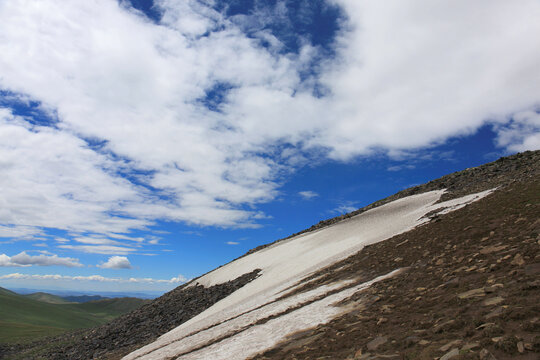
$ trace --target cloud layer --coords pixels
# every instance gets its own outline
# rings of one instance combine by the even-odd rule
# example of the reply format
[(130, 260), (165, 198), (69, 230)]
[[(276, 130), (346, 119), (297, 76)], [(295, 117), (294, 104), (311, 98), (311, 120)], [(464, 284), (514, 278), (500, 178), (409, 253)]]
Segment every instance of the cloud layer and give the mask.
[(319, 196), (320, 195), (313, 191), (305, 190), (307, 191), (300, 191), (298, 194), (303, 198), (307, 200), (309, 200), (315, 198)]
[(108, 261), (97, 266), (100, 268), (105, 269), (131, 269), (132, 267), (130, 262), (128, 258), (124, 256), (113, 256), (109, 257)]
[(11, 257), (5, 254), (0, 254), (0, 267), (16, 267), (39, 266), (53, 266), (80, 267), (84, 266), (79, 262), (79, 259), (67, 257), (59, 257), (55, 254), (51, 255), (40, 254), (35, 256), (29, 255), (24, 251), (20, 253)]
[(177, 284), (186, 282), (188, 279), (181, 275), (179, 275), (170, 279), (136, 278), (130, 278), (126, 279), (122, 278), (114, 278), (104, 277), (100, 275), (80, 276), (71, 276), (55, 274), (40, 275), (32, 274), (11, 273), (13, 274), (0, 275), (0, 280), (38, 280), (61, 281), (74, 281), (97, 282), (122, 283), (135, 283), (158, 284)]
[[(540, 33), (540, 4), (533, 0), (510, 2), (500, 0), (387, 2), (335, 0), (346, 15), (334, 45), (335, 57), (316, 61), (327, 53), (305, 40), (296, 52), (287, 53), (278, 37), (264, 27), (249, 35), (245, 33), (247, 17), (230, 18), (199, 1), (157, 1), (162, 18), (158, 25), (121, 2), (106, 0), (82, 2), (14, 0), (0, 4), (0, 86), (6, 100), (0, 108), (0, 184), (1, 189), (0, 225), (14, 236), (30, 237), (48, 227), (80, 234), (121, 234), (136, 229), (149, 229), (159, 220), (218, 226), (254, 226), (264, 215), (256, 210), (257, 204), (274, 199), (283, 176), (313, 157), (346, 160), (378, 150), (397, 151), (425, 147), (459, 134), (470, 134), (487, 121), (496, 124), (499, 145), (511, 151), (539, 148), (538, 105), (540, 101), (540, 48), (534, 35)], [(121, 245), (129, 240), (117, 239), (115, 243), (60, 245), (65, 249), (120, 255), (130, 254), (135, 248)], [(17, 109), (33, 105), (35, 112), (17, 115)]]

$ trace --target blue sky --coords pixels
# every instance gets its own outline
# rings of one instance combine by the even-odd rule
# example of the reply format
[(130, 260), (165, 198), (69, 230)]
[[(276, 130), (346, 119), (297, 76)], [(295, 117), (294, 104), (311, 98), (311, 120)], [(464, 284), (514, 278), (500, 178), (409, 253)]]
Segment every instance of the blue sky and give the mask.
[(239, 256), (250, 249), (301, 230), (321, 220), (353, 210), (405, 188), (459, 170), (488, 162), (504, 155), (540, 147), (540, 50), (536, 42), (540, 33), (540, 4), (533, 0), (510, 3), (506, 1), (400, 1), (376, 2), (356, 0), (310, 1), (262, 0), (114, 1), (17, 0), (0, 3), (0, 247), (0, 286), (16, 288), (67, 289), (102, 291), (166, 291)]

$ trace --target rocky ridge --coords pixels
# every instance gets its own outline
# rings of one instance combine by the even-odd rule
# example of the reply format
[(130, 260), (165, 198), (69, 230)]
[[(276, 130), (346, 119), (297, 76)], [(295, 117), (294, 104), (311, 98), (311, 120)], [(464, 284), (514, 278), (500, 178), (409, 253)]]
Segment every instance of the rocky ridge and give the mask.
[(330, 226), (364, 212), (404, 197), (435, 190), (447, 189), (446, 193), (441, 197), (440, 202), (494, 188), (503, 188), (519, 179), (539, 176), (540, 151), (528, 151), (500, 158), (494, 162), (452, 173), (426, 183), (406, 189), (352, 212), (321, 221), (306, 229), (274, 242), (262, 245), (250, 250), (246, 255), (260, 250), (273, 244), (305, 233), (315, 231)]
[(158, 337), (195, 316), (218, 301), (229, 295), (257, 277), (260, 270), (255, 270), (231, 281), (206, 288), (200, 285), (190, 286), (192, 282), (182, 285), (132, 312), (122, 316), (110, 323), (93, 329), (78, 331), (20, 346), (0, 347), (0, 358), (11, 359), (62, 359), (77, 360), (100, 359), (118, 359), (135, 349), (153, 341)]
[(536, 176), (525, 176), (515, 180), (487, 197), (454, 212), (440, 216), (428, 224), (374, 245), (368, 246), (356, 254), (327, 268), (322, 269), (303, 281), (305, 285), (296, 291), (305, 291), (343, 279), (355, 279), (362, 282), (397, 268), (405, 268), (404, 274), (374, 284), (367, 290), (358, 292), (338, 305), (343, 309), (342, 315), (327, 323), (291, 336), (274, 348), (255, 356), (252, 360), (297, 359), (336, 359), (359, 360), (382, 359), (540, 359), (540, 178)]
[[(469, 326), (467, 332), (431, 331), (429, 326), (438, 329), (463, 329), (463, 321), (453, 327), (446, 323), (459, 317), (464, 304), (471, 301), (489, 300), (479, 309), (506, 313), (499, 308), (516, 304), (526, 313), (539, 313), (529, 299), (539, 299), (537, 279), (538, 247), (538, 204), (540, 165), (540, 151), (517, 154), (477, 168), (465, 170), (401, 192), (346, 215), (323, 221), (301, 233), (326, 227), (375, 207), (406, 196), (443, 188), (449, 189), (443, 200), (497, 187), (497, 191), (489, 197), (456, 212), (461, 218), (452, 222), (454, 213), (433, 218), (431, 223), (378, 244), (367, 247), (351, 257), (303, 280), (304, 285), (295, 291), (305, 291), (325, 283), (353, 278), (359, 282), (368, 280), (399, 267), (407, 268), (406, 274), (375, 285), (369, 290), (355, 295), (342, 306), (351, 310), (332, 322), (293, 336), (286, 342), (255, 358), (264, 359), (338, 359), (413, 358), (424, 359), (436, 357), (461, 358), (512, 358), (516, 353), (526, 357), (537, 354), (538, 319), (533, 317), (530, 323), (523, 328), (513, 322), (484, 321), (479, 314), (487, 315), (473, 307), (471, 318), (484, 335), (494, 322), (504, 332), (496, 331), (500, 336), (474, 338), (475, 333)], [(118, 321), (93, 330), (73, 333), (68, 336), (17, 348), (0, 350), (0, 356), (16, 359), (34, 358), (55, 359), (118, 359), (124, 354), (147, 343), (194, 316), (258, 276), (255, 271), (228, 283), (205, 289), (201, 286), (181, 286), (134, 313), (128, 314)], [(496, 250), (484, 250), (468, 246), (479, 239), (483, 247)], [(500, 279), (517, 275), (517, 279), (506, 284)], [(430, 314), (428, 320), (423, 319), (414, 309)], [(525, 281), (527, 289), (516, 288), (518, 281)], [(517, 328), (522, 332), (514, 338), (509, 335)], [(516, 243), (507, 246), (504, 235)], [(498, 229), (512, 221), (516, 226)], [(465, 211), (470, 208), (477, 209), (477, 215)], [(522, 291), (526, 296), (518, 297), (511, 295)], [(511, 208), (516, 204), (524, 205), (524, 209)], [(520, 234), (523, 227), (529, 234)], [(474, 295), (468, 297), (467, 292), (472, 290)], [(475, 342), (467, 341), (471, 335)], [(447, 297), (448, 303), (440, 302)], [(449, 237), (442, 234), (456, 234)]]

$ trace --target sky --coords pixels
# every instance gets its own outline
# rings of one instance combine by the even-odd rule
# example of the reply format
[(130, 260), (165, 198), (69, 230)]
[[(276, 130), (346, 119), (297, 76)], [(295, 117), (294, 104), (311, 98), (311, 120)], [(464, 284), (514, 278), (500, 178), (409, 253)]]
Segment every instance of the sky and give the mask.
[(321, 220), (349, 212), (405, 188), (517, 152), (540, 149), (540, 3), (536, 0), (379, 1), (349, 0), (96, 0), (90, 1), (12, 0), (0, 3), (0, 287), (93, 291), (166, 291), (231, 260), (257, 246), (298, 232)]

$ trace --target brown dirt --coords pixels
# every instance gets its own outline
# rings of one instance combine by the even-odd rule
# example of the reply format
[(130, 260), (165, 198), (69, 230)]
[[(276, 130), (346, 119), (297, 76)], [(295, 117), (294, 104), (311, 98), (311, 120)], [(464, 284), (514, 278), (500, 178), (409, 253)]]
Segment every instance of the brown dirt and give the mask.
[[(453, 213), (441, 216), (428, 224), (378, 244), (366, 247), (358, 253), (313, 275), (314, 282), (307, 283), (301, 291), (345, 278), (357, 278), (362, 282), (400, 267), (408, 269), (403, 274), (376, 284), (366, 291), (359, 292), (342, 304), (345, 313), (331, 322), (294, 335), (274, 348), (258, 355), (252, 359), (431, 359), (441, 357), (456, 347), (460, 354), (452, 359), (540, 359), (540, 182), (538, 178), (526, 177), (481, 200)], [(377, 338), (384, 343), (373, 350), (374, 343), (368, 348), (368, 344)], [(468, 297), (466, 291), (478, 289)]]
[(268, 244), (261, 245), (248, 251), (244, 256), (265, 248), (273, 244), (307, 232), (315, 231), (335, 224), (366, 211), (404, 197), (429, 191), (447, 189), (446, 193), (441, 197), (440, 202), (497, 187), (501, 188), (510, 185), (519, 179), (532, 178), (540, 176), (540, 150), (519, 153), (506, 157), (502, 157), (493, 162), (449, 174), (424, 184), (408, 188), (364, 207), (343, 215), (323, 220), (306, 229)]

